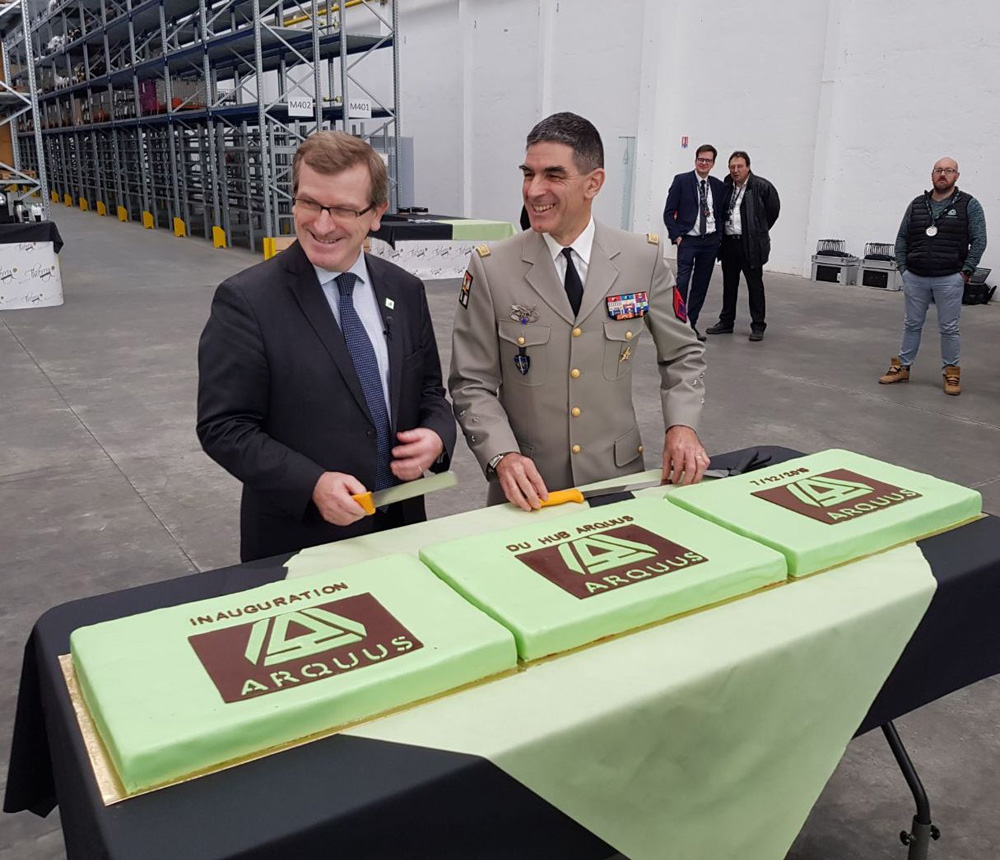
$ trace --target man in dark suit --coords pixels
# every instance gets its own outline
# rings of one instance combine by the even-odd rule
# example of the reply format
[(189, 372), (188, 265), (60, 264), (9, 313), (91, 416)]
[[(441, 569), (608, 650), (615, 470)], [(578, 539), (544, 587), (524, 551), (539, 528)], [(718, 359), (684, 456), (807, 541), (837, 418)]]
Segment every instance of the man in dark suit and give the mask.
[[(677, 288), (687, 306), (688, 317), (699, 340), (704, 341), (705, 337), (697, 330), (697, 321), (704, 302), (721, 241), (725, 190), (722, 181), (709, 175), (715, 163), (717, 152), (714, 146), (706, 144), (697, 148), (694, 171), (678, 174), (674, 178), (668, 193), (664, 211), (664, 221), (671, 241), (677, 248)], [(688, 290), (690, 280), (690, 296)]]
[(726, 190), (724, 235), (720, 251), (723, 275), (723, 304), (718, 323), (707, 329), (707, 334), (730, 334), (734, 330), (740, 273), (746, 279), (751, 320), (750, 342), (759, 342), (763, 340), (766, 323), (765, 317), (766, 307), (762, 270), (768, 260), (771, 246), (769, 232), (779, 217), (780, 201), (776, 188), (766, 179), (750, 171), (750, 156), (744, 151), (735, 151), (729, 158), (729, 174), (725, 181)]
[(297, 242), (277, 256), (227, 279), (217, 290), (199, 348), (198, 434), (205, 451), (243, 483), (241, 514), (241, 558), (246, 561), (424, 520), (423, 498), (409, 499), (367, 517), (351, 495), (383, 488), (447, 468), (456, 434), (452, 411), (445, 398), (438, 353), (422, 282), (398, 267), (362, 253), (362, 243), (387, 209), (387, 177), (383, 161), (368, 144), (343, 132), (319, 132), (300, 145), (293, 163), (294, 220)]

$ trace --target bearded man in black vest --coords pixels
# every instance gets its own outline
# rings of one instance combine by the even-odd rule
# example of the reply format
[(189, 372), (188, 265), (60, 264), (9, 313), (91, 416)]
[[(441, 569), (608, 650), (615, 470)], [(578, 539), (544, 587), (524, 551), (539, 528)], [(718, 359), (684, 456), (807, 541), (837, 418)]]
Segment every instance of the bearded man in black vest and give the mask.
[(892, 358), (889, 369), (878, 381), (882, 384), (907, 382), (920, 345), (922, 328), (931, 299), (936, 304), (939, 325), (945, 394), (961, 394), (959, 322), (964, 286), (979, 264), (987, 244), (985, 217), (981, 206), (975, 198), (958, 188), (958, 163), (952, 158), (941, 158), (935, 163), (931, 176), (933, 187), (913, 200), (905, 213), (896, 239), (895, 254), (899, 270), (902, 274), (905, 303), (904, 331), (900, 354)]

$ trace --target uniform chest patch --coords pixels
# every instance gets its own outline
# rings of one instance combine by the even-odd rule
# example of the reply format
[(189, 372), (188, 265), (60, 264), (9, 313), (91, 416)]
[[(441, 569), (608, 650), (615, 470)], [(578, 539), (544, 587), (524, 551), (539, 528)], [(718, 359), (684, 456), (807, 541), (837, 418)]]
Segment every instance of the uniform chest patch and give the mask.
[(648, 292), (637, 292), (628, 294), (623, 294), (606, 297), (606, 302), (608, 314), (611, 319), (618, 320), (630, 319), (645, 316), (649, 309)]
[(459, 300), (462, 307), (467, 308), (468, 306), (471, 289), (474, 280), (471, 272), (466, 271), (463, 280), (460, 292)]
[(675, 285), (673, 296), (673, 309), (676, 318), (682, 322), (687, 322), (688, 320), (687, 312), (685, 303), (677, 287)]

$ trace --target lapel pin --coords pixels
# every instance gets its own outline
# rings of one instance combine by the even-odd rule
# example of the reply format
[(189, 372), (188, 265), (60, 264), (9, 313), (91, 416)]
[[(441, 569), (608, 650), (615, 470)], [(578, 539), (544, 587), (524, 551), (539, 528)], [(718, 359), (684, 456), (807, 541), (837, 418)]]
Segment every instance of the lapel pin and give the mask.
[(394, 301), (389, 298), (385, 298), (384, 304), (387, 309), (392, 310), (394, 309)]

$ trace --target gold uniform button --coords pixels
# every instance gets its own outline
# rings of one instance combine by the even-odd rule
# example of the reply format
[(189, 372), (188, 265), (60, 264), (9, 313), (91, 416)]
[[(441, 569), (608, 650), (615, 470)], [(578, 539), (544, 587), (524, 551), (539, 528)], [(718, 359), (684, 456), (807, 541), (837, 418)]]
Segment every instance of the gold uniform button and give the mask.
[(518, 345), (522, 345), (525, 343), (525, 339), (523, 336), (519, 336), (516, 341)]
[(571, 410), (571, 415), (574, 417), (578, 417), (581, 413), (581, 409), (578, 407), (573, 407)]
[(579, 328), (575, 328), (572, 330), (572, 334), (573, 338), (578, 337), (582, 334), (582, 330)]
[(633, 334), (631, 331), (627, 331), (625, 335), (625, 339), (627, 340), (631, 340), (633, 336)]
[(637, 449), (639, 453), (642, 453), (644, 449), (644, 446), (640, 445), (639, 445)]
[(580, 377), (581, 373), (579, 369), (573, 368), (570, 373), (571, 378), (575, 379)]
[(581, 446), (577, 444), (572, 446), (572, 450), (571, 448), (573, 454), (578, 454), (581, 450)]

